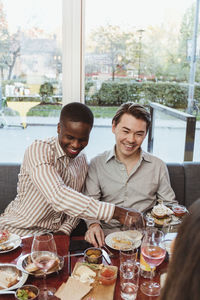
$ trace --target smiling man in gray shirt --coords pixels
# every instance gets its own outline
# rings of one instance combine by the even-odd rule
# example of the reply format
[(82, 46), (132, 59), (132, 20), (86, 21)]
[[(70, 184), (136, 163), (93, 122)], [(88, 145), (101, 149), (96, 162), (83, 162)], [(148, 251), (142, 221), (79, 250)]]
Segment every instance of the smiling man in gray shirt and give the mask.
[[(116, 144), (113, 149), (98, 155), (91, 161), (89, 168), (88, 175), (86, 180), (84, 193), (96, 199), (122, 206), (126, 208), (133, 208), (141, 212), (153, 206), (159, 199), (166, 203), (171, 203), (175, 201), (175, 195), (171, 187), (167, 168), (165, 163), (158, 158), (142, 150), (141, 146), (147, 134), (150, 123), (150, 113), (141, 105), (129, 102), (120, 106), (112, 121), (112, 132), (115, 134)], [(85, 236), (86, 240), (96, 246), (102, 246), (104, 243), (104, 236), (113, 231), (117, 231), (120, 227), (120, 223), (114, 220), (107, 223), (94, 220), (87, 221), (88, 229)]]

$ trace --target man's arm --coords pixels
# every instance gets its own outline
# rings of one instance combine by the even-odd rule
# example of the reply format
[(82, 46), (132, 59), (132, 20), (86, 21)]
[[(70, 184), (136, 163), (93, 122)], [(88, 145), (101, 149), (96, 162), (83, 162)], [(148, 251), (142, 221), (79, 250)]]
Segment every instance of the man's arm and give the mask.
[(34, 146), (34, 149), (28, 148), (25, 154), (25, 158), (28, 162), (29, 167), (30, 171), (30, 176), (33, 183), (53, 209), (58, 212), (64, 212), (68, 215), (72, 217), (82, 218), (87, 219), (94, 219), (103, 220), (108, 223), (112, 218), (118, 218), (119, 221), (124, 219), (120, 217), (124, 212), (125, 210), (121, 208), (121, 211), (119, 215), (120, 208), (118, 208), (116, 213), (114, 204), (102, 202), (86, 196), (80, 193), (65, 185), (65, 184), (57, 171), (55, 166), (52, 164), (51, 153), (51, 149), (49, 149), (49, 145), (44, 144), (42, 146), (36, 143)]
[(80, 219), (68, 216), (69, 215), (65, 215), (65, 218), (62, 224), (59, 229), (59, 231), (61, 231), (68, 235), (70, 235), (73, 229), (76, 228), (80, 221)]

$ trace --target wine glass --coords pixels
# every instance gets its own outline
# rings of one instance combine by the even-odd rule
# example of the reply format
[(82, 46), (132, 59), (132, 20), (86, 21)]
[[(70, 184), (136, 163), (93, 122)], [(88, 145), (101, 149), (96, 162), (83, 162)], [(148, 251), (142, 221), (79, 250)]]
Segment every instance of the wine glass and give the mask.
[(154, 268), (162, 263), (165, 257), (166, 253), (166, 251), (163, 240), (164, 236), (163, 232), (160, 231), (154, 228), (149, 229), (149, 230), (145, 232), (145, 233), (141, 246), (141, 252), (142, 254), (144, 259), (148, 264), (150, 266), (151, 272), (150, 282), (144, 282), (140, 287), (141, 291), (146, 295), (151, 296), (158, 296), (160, 293), (160, 287), (159, 283), (155, 282), (152, 281), (153, 275), (153, 268)]
[(136, 215), (136, 216), (131, 214), (131, 212), (127, 212), (126, 215), (124, 223), (122, 226), (121, 230), (124, 231), (126, 231), (126, 233), (133, 241), (133, 247), (135, 243), (137, 245), (139, 240), (141, 240), (144, 232), (145, 224), (144, 218), (142, 213)]
[(46, 281), (46, 275), (49, 269), (54, 265), (56, 260), (57, 260), (57, 251), (55, 241), (52, 233), (39, 233), (34, 235), (34, 238), (32, 244), (31, 252), (31, 256), (32, 260), (37, 267), (43, 272), (44, 286), (42, 289), (40, 289), (39, 299), (48, 299), (48, 296), (52, 296), (55, 291), (55, 289), (48, 287), (48, 289), (47, 290)]

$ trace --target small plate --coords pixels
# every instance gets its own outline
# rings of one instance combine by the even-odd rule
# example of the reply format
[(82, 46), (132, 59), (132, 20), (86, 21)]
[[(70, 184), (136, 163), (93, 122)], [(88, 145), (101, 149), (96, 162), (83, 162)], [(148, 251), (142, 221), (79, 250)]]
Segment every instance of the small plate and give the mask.
[[(31, 259), (31, 254), (29, 253), (19, 258), (17, 262), (17, 266), (21, 271), (31, 275), (33, 275), (37, 277), (42, 277), (44, 273), (39, 270), (32, 272), (30, 272), (26, 271), (26, 266), (30, 263)], [(59, 265), (54, 269), (53, 269), (48, 272), (47, 271), (47, 275), (52, 274), (52, 273), (60, 271), (63, 268), (64, 264), (64, 258), (60, 256), (58, 256), (58, 258), (60, 261)]]
[(14, 246), (10, 249), (1, 250), (1, 243), (0, 246), (0, 254), (2, 253), (6, 253), (14, 250), (19, 247), (21, 243), (21, 239), (19, 235), (14, 234), (10, 234), (9, 239), (8, 238), (9, 243), (6, 243), (5, 246)]
[(11, 274), (17, 274), (18, 278), (19, 281), (15, 284), (8, 288), (0, 289), (0, 294), (4, 294), (7, 291), (13, 290), (19, 288), (24, 285), (28, 277), (28, 274), (23, 273), (22, 271), (18, 269), (16, 265), (12, 264), (0, 264), (0, 273), (2, 273), (2, 271), (8, 271), (10, 275)]
[[(172, 226), (172, 227), (178, 225), (182, 222), (182, 217), (177, 217), (173, 214), (169, 216), (165, 224), (161, 225), (155, 223), (155, 227), (162, 228), (163, 228), (167, 227)], [(148, 217), (153, 218), (154, 218), (151, 213), (152, 209), (151, 207), (150, 209), (148, 209), (144, 212), (144, 216), (148, 218)], [(171, 209), (173, 207), (170, 205), (165, 205)]]
[[(142, 234), (138, 231), (135, 230), (135, 234), (137, 231), (137, 237), (131, 238), (131, 236), (126, 234), (126, 231), (121, 231), (108, 234), (105, 239), (105, 243), (111, 248), (115, 250), (119, 250), (128, 251), (134, 248), (138, 248), (141, 244), (141, 242)], [(121, 246), (120, 248), (120, 243), (116, 242), (116, 240), (122, 240)], [(127, 232), (131, 232), (132, 231), (127, 231)], [(130, 248), (129, 246), (130, 244)], [(118, 246), (115, 246), (116, 245)]]

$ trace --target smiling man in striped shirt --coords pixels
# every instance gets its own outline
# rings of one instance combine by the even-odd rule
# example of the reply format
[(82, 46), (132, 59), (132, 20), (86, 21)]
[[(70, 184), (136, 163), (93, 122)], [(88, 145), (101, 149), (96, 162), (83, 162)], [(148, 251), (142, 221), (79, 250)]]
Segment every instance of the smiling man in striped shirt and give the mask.
[[(77, 102), (73, 102), (64, 106), (61, 111), (60, 118), (57, 128), (58, 136), (42, 140), (36, 140), (26, 149), (18, 180), (17, 196), (8, 206), (5, 211), (0, 217), (0, 228), (7, 229), (11, 232), (21, 235), (31, 234), (43, 231), (50, 231), (54, 232), (61, 231), (67, 234), (71, 233), (72, 229), (76, 227), (79, 221), (79, 218), (103, 220), (107, 222), (113, 218), (123, 222), (127, 210), (108, 203), (101, 202), (80, 193), (87, 173), (88, 168), (86, 158), (84, 154), (80, 152), (88, 145), (89, 137), (93, 124), (93, 115), (90, 109), (85, 105)], [(138, 212), (133, 212), (136, 216)]]

